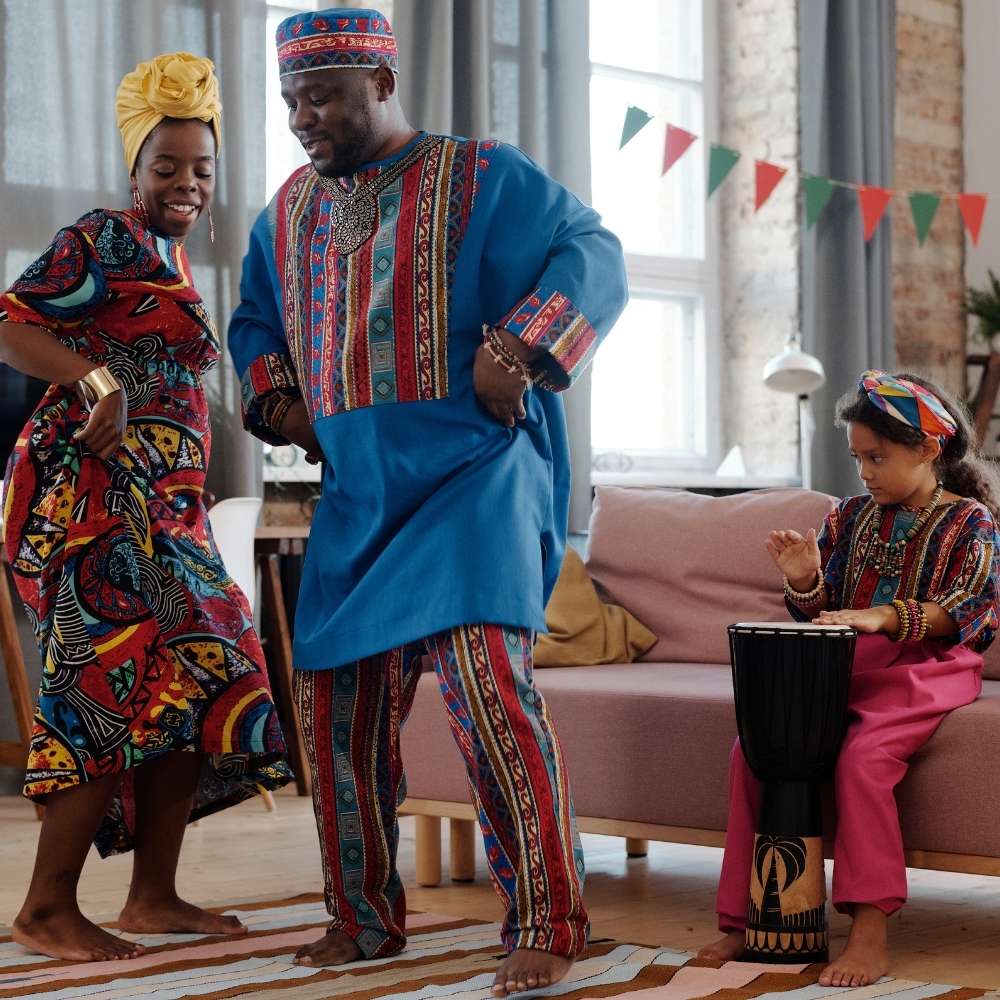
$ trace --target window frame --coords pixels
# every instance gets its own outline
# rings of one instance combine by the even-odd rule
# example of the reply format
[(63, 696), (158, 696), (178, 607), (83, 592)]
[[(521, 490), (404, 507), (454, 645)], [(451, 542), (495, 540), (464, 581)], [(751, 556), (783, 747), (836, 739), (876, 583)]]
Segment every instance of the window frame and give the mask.
[[(706, 198), (704, 224), (704, 258), (625, 253), (626, 271), (630, 293), (646, 296), (694, 296), (701, 302), (702, 334), (696, 366), (700, 363), (702, 377), (696, 380), (694, 405), (701, 414), (701, 426), (696, 429), (693, 452), (663, 452), (653, 455), (638, 449), (621, 452), (595, 451), (592, 447), (591, 478), (593, 485), (658, 485), (673, 472), (705, 475), (714, 471), (721, 459), (722, 439), (721, 359), (723, 348), (721, 325), (720, 207), (717, 197)], [(591, 62), (591, 72), (623, 79), (696, 87), (701, 91), (703, 121), (698, 135), (700, 142), (688, 155), (701, 155), (707, 168), (708, 143), (719, 133), (719, 97), (718, 16), (716, 0), (702, 1), (702, 81)], [(604, 456), (622, 454), (629, 460), (627, 472), (597, 468)]]

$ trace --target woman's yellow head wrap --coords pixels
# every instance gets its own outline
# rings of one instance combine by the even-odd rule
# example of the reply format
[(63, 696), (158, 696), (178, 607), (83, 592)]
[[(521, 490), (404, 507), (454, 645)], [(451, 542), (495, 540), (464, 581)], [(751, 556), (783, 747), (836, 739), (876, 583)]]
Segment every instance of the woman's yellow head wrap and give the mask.
[(217, 150), (221, 150), (221, 116), (222, 108), (212, 60), (185, 52), (162, 54), (147, 62), (140, 63), (135, 70), (124, 77), (117, 91), (116, 102), (117, 123), (121, 133), (128, 170), (132, 175), (141, 146), (154, 128), (166, 118), (197, 119), (210, 124), (216, 138)]

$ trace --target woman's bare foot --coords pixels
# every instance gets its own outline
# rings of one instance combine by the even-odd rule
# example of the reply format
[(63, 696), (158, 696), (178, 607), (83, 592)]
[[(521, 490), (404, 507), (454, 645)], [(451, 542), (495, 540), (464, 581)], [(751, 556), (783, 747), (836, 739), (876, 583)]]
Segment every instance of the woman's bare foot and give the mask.
[(723, 938), (699, 950), (697, 958), (723, 962), (739, 960), (745, 952), (745, 931), (729, 931)]
[(330, 930), (323, 938), (298, 950), (294, 959), (294, 964), (313, 967), (342, 965), (359, 960), (363, 957), (361, 950), (353, 940), (341, 931)]
[(819, 985), (826, 986), (862, 987), (874, 984), (888, 972), (887, 916), (874, 906), (859, 903), (855, 908), (852, 927), (845, 950), (838, 959), (828, 965), (819, 978)]
[(235, 917), (215, 914), (187, 902), (177, 897), (171, 899), (161, 899), (139, 900), (130, 898), (121, 912), (118, 922), (119, 928), (125, 931), (142, 934), (186, 933), (239, 936), (247, 933), (249, 929)]
[(117, 937), (85, 918), (78, 908), (63, 907), (57, 913), (37, 908), (32, 912), (22, 911), (15, 920), (12, 929), (12, 939), (26, 949), (57, 959), (81, 962), (135, 959), (146, 951), (142, 946)]
[(500, 965), (491, 988), (491, 995), (495, 997), (504, 997), (511, 993), (548, 986), (562, 980), (573, 965), (573, 960), (536, 949), (514, 949)]

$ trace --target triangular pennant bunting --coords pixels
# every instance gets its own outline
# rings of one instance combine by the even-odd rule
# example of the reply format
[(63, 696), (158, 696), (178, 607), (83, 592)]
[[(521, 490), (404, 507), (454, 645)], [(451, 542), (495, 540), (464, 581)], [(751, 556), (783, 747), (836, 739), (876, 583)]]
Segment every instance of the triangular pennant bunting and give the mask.
[(622, 132), (620, 144), (620, 149), (624, 147), (628, 142), (652, 120), (652, 116), (637, 106), (629, 106), (627, 110)]
[(686, 151), (697, 138), (697, 136), (681, 128), (668, 124), (667, 126), (662, 174), (666, 174), (669, 170)]
[(983, 194), (975, 194), (963, 193), (958, 196), (959, 207), (964, 223), (974, 246), (978, 245), (978, 241), (988, 198)]
[(786, 169), (769, 162), (757, 160), (755, 164), (755, 212), (759, 210), (769, 197), (777, 185), (788, 171)]
[(929, 192), (915, 192), (910, 194), (909, 199), (911, 211), (919, 243), (922, 245), (925, 241), (932, 224), (941, 200), (940, 196)]
[(832, 181), (824, 177), (806, 175), (803, 179), (807, 228), (812, 228), (818, 220), (829, 201), (833, 193), (835, 186)]
[(862, 212), (864, 227), (864, 238), (866, 242), (870, 241), (882, 217), (892, 198), (893, 193), (891, 190), (875, 186), (861, 185), (858, 189), (858, 196)]
[(717, 144), (712, 144), (710, 149), (709, 174), (707, 196), (711, 196), (728, 175), (739, 159), (741, 154), (736, 150)]

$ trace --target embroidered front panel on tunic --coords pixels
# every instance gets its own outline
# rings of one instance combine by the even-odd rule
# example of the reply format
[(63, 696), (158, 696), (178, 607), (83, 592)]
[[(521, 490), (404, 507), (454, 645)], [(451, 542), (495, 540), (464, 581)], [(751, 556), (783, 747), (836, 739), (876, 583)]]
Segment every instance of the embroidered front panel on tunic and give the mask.
[[(312, 420), (368, 406), (445, 398), (448, 394), (448, 329), (449, 295), (457, 258), (473, 206), (479, 172), (486, 167), (485, 152), (496, 144), (441, 138), (376, 196), (376, 222), (371, 236), (352, 254), (339, 254), (333, 240), (330, 197), (314, 170), (307, 166), (292, 176), (273, 201), (275, 260), (283, 288), (283, 317), (287, 341)], [(360, 184), (377, 175), (368, 172)]]

